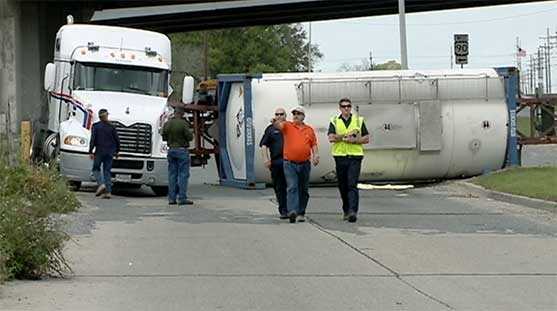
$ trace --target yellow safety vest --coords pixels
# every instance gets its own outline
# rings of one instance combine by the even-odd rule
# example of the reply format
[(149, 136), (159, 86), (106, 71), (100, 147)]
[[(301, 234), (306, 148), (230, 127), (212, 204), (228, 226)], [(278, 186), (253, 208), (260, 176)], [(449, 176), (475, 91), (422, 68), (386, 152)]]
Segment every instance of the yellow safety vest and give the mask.
[[(352, 115), (351, 121), (347, 129), (344, 122), (340, 116), (336, 116), (331, 119), (331, 123), (335, 126), (336, 134), (339, 135), (345, 135), (356, 130), (361, 134), (361, 128), (364, 121), (363, 117)], [(338, 142), (334, 142), (331, 149), (333, 156), (364, 156), (363, 144), (353, 144), (342, 141)]]

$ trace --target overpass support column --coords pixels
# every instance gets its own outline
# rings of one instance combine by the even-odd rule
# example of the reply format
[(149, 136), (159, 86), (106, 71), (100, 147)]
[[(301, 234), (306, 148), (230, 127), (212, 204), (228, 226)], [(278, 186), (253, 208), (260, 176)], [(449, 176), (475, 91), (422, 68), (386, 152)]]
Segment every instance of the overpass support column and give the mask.
[[(17, 72), (18, 68), (18, 49), (19, 41), (18, 31), (20, 14), (19, 3), (15, 0), (0, 0), (0, 96), (0, 136), (4, 136), (4, 139), (9, 139), (8, 143), (11, 150), (15, 150), (16, 142), (12, 140), (17, 132), (17, 107), (18, 103), (17, 88), (18, 76)], [(4, 143), (7, 141), (0, 141)]]

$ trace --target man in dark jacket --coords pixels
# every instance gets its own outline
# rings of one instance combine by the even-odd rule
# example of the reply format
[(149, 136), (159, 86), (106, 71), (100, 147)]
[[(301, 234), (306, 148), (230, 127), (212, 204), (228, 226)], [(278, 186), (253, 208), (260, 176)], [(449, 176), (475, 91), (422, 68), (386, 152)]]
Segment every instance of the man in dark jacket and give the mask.
[[(287, 188), (283, 164), (283, 139), (282, 132), (271, 123), (266, 129), (260, 143), (263, 158), (265, 167), (269, 169), (271, 173), (271, 177), (273, 184), (274, 190), (278, 204), (278, 208), (280, 219), (287, 219)], [(275, 109), (275, 119), (277, 120), (286, 121), (286, 111), (282, 108)]]
[(194, 203), (187, 198), (187, 190), (190, 167), (189, 143), (194, 138), (188, 124), (184, 118), (184, 107), (175, 107), (173, 118), (166, 122), (163, 127), (162, 136), (163, 140), (166, 141), (169, 148), (167, 155), (168, 163), (169, 189), (168, 196), (169, 204), (172, 205), (176, 204), (181, 205), (190, 205)]
[[(96, 196), (104, 194), (103, 198), (110, 199), (112, 189), (111, 176), (111, 172), (113, 157), (118, 155), (120, 147), (119, 137), (115, 128), (108, 120), (108, 111), (105, 109), (100, 109), (98, 113), (100, 121), (95, 123), (92, 127), (89, 150), (90, 158), (94, 160), (92, 170), (98, 185)], [(101, 163), (103, 168), (102, 173), (101, 172)]]

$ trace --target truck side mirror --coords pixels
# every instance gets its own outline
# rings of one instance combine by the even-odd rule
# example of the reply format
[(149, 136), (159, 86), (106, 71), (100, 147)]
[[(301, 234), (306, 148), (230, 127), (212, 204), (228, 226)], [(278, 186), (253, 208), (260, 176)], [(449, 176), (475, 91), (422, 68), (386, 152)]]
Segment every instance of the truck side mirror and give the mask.
[(185, 104), (189, 104), (193, 102), (194, 81), (194, 78), (190, 76), (185, 76), (183, 82), (182, 93), (182, 102)]
[(50, 91), (54, 90), (55, 78), (55, 65), (52, 63), (48, 63), (46, 66), (45, 70), (44, 79), (44, 88), (46, 91)]

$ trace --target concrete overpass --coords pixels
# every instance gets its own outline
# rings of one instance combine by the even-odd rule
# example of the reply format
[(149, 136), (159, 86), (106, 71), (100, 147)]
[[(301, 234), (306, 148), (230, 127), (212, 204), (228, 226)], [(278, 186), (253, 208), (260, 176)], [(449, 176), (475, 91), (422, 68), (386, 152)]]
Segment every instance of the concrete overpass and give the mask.
[[(160, 6), (152, 6), (153, 2), (143, 2), (139, 4), (152, 4), (148, 7), (121, 9), (125, 4), (117, 5), (103, 4), (94, 17), (94, 23), (107, 24), (149, 29), (164, 32), (171, 32), (217, 28), (288, 23), (308, 21), (394, 14), (398, 14), (398, 0), (357, 0), (349, 1), (327, 0), (237, 0), (235, 1), (177, 1), (181, 2), (191, 2), (186, 4), (177, 4), (171, 1), (172, 5)], [(474, 0), (406, 0), (406, 13), (430, 11), (530, 2), (534, 1), (512, 0), (492, 0), (488, 1)]]
[[(391, 14), (397, 13), (397, 0), (367, 0), (345, 1), (317, 0), (244, 0), (214, 1), (149, 1), (57, 0), (46, 1), (12, 0), (0, 0), (0, 75), (0, 134), (6, 131), (5, 121), (10, 118), (9, 135), (16, 136), (20, 119), (36, 121), (46, 117), (45, 95), (42, 90), (43, 72), (45, 66), (52, 58), (55, 33), (66, 21), (66, 15), (70, 14), (74, 16), (76, 23), (89, 23), (96, 12), (94, 23), (120, 25), (169, 32), (228, 27), (295, 22)], [(406, 0), (406, 10), (410, 13), (414, 12), (530, 2), (533, 0), (456, 0), (452, 1), (436, 0)], [(128, 9), (127, 13), (117, 9)]]

